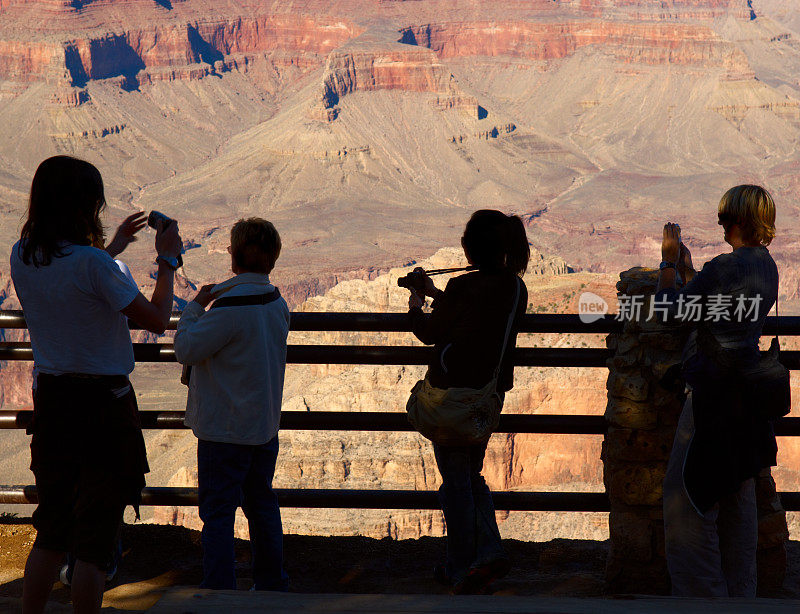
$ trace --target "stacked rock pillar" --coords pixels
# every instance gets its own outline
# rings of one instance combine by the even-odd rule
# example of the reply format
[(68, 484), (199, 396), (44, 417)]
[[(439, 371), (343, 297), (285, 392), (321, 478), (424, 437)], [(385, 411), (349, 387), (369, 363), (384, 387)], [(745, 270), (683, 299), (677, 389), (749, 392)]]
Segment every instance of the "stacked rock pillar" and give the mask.
[[(607, 590), (612, 593), (667, 594), (670, 588), (664, 552), (664, 533), (662, 503), (662, 485), (682, 405), (681, 391), (667, 389), (660, 383), (669, 366), (679, 363), (688, 329), (660, 323), (657, 317), (649, 318), (652, 297), (656, 288), (658, 272), (651, 269), (634, 268), (621, 273), (617, 288), (620, 297), (639, 297), (640, 313), (630, 310), (628, 314), (637, 317), (625, 318), (622, 331), (607, 336), (607, 345), (614, 355), (608, 360), (608, 401), (605, 415), (608, 422), (608, 429), (603, 443), (604, 483), (610, 499), (610, 549), (606, 572)], [(773, 591), (782, 584), (785, 567), (785, 541), (788, 536), (785, 515), (777, 498), (771, 476), (767, 470), (760, 478), (757, 489), (759, 516), (759, 593)]]

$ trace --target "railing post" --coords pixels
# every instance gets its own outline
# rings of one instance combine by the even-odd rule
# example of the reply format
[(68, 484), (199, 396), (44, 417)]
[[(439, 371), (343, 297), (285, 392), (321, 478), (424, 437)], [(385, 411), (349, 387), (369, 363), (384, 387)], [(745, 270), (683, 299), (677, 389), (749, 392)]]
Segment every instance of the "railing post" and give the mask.
[[(641, 317), (626, 322), (621, 333), (613, 333), (607, 337), (607, 345), (614, 355), (608, 361), (608, 401), (605, 415), (609, 426), (603, 445), (604, 481), (610, 500), (609, 528), (611, 541), (606, 573), (607, 590), (613, 593), (669, 593), (670, 584), (665, 562), (662, 502), (662, 485), (681, 409), (680, 394), (666, 389), (660, 381), (670, 366), (680, 362), (682, 349), (688, 331), (659, 323), (657, 318), (648, 321), (651, 300), (657, 284), (657, 270), (634, 268), (621, 273), (617, 288), (619, 295), (642, 296)], [(785, 539), (789, 537), (784, 514), (768, 470), (759, 480), (757, 491), (759, 516), (759, 587), (768, 590), (781, 586), (785, 573)]]

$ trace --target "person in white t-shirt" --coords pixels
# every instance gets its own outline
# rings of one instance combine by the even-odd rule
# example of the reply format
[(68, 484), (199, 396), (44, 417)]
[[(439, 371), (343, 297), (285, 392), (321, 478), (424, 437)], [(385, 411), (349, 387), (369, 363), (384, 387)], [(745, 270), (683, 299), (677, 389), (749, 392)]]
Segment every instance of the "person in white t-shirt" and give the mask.
[(32, 182), (27, 219), (10, 256), (11, 275), (29, 328), (34, 360), (33, 400), (34, 412), (31, 427), (31, 467), (36, 480), (39, 503), (32, 517), (37, 536), (26, 563), (23, 587), (23, 614), (42, 612), (67, 552), (77, 558), (71, 584), (74, 612), (99, 612), (107, 569), (111, 566), (124, 508), (131, 503), (137, 510), (148, 467), (135, 398), (128, 376), (135, 366), (128, 319), (159, 335), (166, 329), (172, 311), (174, 274), (181, 243), (176, 222), (158, 229), (155, 240), (159, 272), (152, 298), (148, 301), (112, 258), (123, 251), (145, 224), (142, 212), (128, 216), (106, 248), (100, 214), (106, 205), (102, 177), (93, 164), (67, 156), (55, 156), (40, 163)]

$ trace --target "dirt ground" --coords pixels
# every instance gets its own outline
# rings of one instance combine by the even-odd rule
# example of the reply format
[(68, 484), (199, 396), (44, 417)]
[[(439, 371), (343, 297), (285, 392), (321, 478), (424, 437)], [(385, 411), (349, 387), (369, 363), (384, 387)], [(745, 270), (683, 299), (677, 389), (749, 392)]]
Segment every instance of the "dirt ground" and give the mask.
[[(423, 538), (416, 540), (375, 539), (360, 537), (318, 537), (287, 535), (285, 539), (285, 559), (293, 593), (357, 593), (434, 594), (447, 592), (432, 579), (433, 566), (445, 558), (444, 538)], [(144, 611), (155, 603), (168, 588), (181, 585), (197, 586), (201, 578), (200, 533), (180, 527), (146, 524), (124, 525), (122, 537), (124, 552), (123, 563), (117, 577), (108, 585), (103, 607), (108, 611)], [(494, 586), (495, 594), (586, 597), (602, 596), (604, 569), (608, 543), (584, 540), (554, 540), (542, 543), (506, 540), (505, 544), (514, 564), (512, 573)], [(22, 588), (22, 571), (35, 534), (27, 518), (0, 518), (0, 611), (17, 609)], [(800, 597), (800, 542), (790, 542), (790, 574), (781, 597)], [(237, 539), (239, 589), (251, 587), (249, 544)], [(58, 582), (52, 594), (52, 612), (68, 611), (69, 590)]]

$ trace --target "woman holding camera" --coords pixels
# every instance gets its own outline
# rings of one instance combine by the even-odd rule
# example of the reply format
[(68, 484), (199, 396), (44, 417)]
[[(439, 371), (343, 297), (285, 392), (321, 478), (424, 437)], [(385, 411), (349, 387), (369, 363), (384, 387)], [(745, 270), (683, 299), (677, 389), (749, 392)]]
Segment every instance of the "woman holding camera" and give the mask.
[[(756, 551), (758, 531), (754, 480), (763, 468), (776, 465), (777, 446), (770, 421), (764, 415), (766, 398), (755, 398), (747, 377), (760, 366), (759, 340), (767, 314), (778, 299), (778, 271), (767, 247), (775, 235), (775, 205), (769, 193), (759, 186), (743, 185), (727, 190), (718, 205), (718, 223), (724, 227), (724, 239), (733, 249), (708, 261), (700, 272), (693, 271), (690, 252), (680, 241), (679, 228), (667, 223), (663, 230), (662, 259), (656, 300), (665, 301), (673, 314), (697, 322), (684, 349), (682, 369), (689, 390), (680, 418), (664, 482), (665, 548), (673, 595), (687, 597), (756, 597)], [(700, 322), (684, 308), (692, 301), (704, 306)], [(676, 270), (688, 281), (682, 289), (676, 290)], [(686, 314), (676, 313), (682, 305)]]
[[(527, 304), (527, 290), (521, 277), (528, 265), (530, 250), (525, 229), (519, 217), (492, 210), (482, 210), (474, 213), (467, 224), (462, 239), (462, 246), (469, 264), (477, 267), (476, 271), (450, 279), (444, 291), (437, 289), (430, 278), (425, 275), (423, 287), (411, 293), (409, 305), (413, 333), (425, 344), (435, 344), (434, 357), (428, 369), (427, 379), (435, 388), (482, 388), (491, 381), (498, 366), (497, 390), (502, 401), (505, 393), (513, 387), (513, 365), (507, 351), (501, 355), (504, 346), (511, 349), (515, 346), (519, 317), (524, 314)], [(442, 445), (434, 442), (434, 453), (442, 479), (439, 495), (447, 527), (447, 563), (436, 570), (437, 579), (451, 586), (455, 593), (481, 592), (494, 580), (507, 574), (510, 564), (502, 546), (490, 490), (481, 474), (487, 446), (486, 442), (469, 445)], [(430, 314), (423, 313), (424, 295), (434, 297)], [(506, 342), (508, 322), (512, 325)]]
[(174, 263), (182, 247), (176, 223), (159, 229), (154, 242), (158, 256), (158, 277), (152, 298), (148, 301), (112, 259), (130, 243), (144, 224), (141, 213), (127, 218), (106, 250), (100, 214), (106, 204), (101, 174), (92, 164), (67, 156), (55, 156), (42, 162), (33, 177), (27, 219), (11, 254), (11, 275), (28, 324), (34, 358), (33, 400), (34, 412), (31, 427), (31, 468), (35, 476), (39, 502), (32, 519), (38, 534), (26, 563), (23, 588), (23, 613), (42, 612), (67, 552), (72, 552), (77, 559), (71, 585), (74, 612), (99, 612), (107, 570), (111, 564), (124, 509), (130, 503), (137, 511), (148, 466), (139, 421), (135, 395), (128, 378), (135, 365), (127, 317), (153, 333), (162, 334), (169, 321), (173, 301)]

